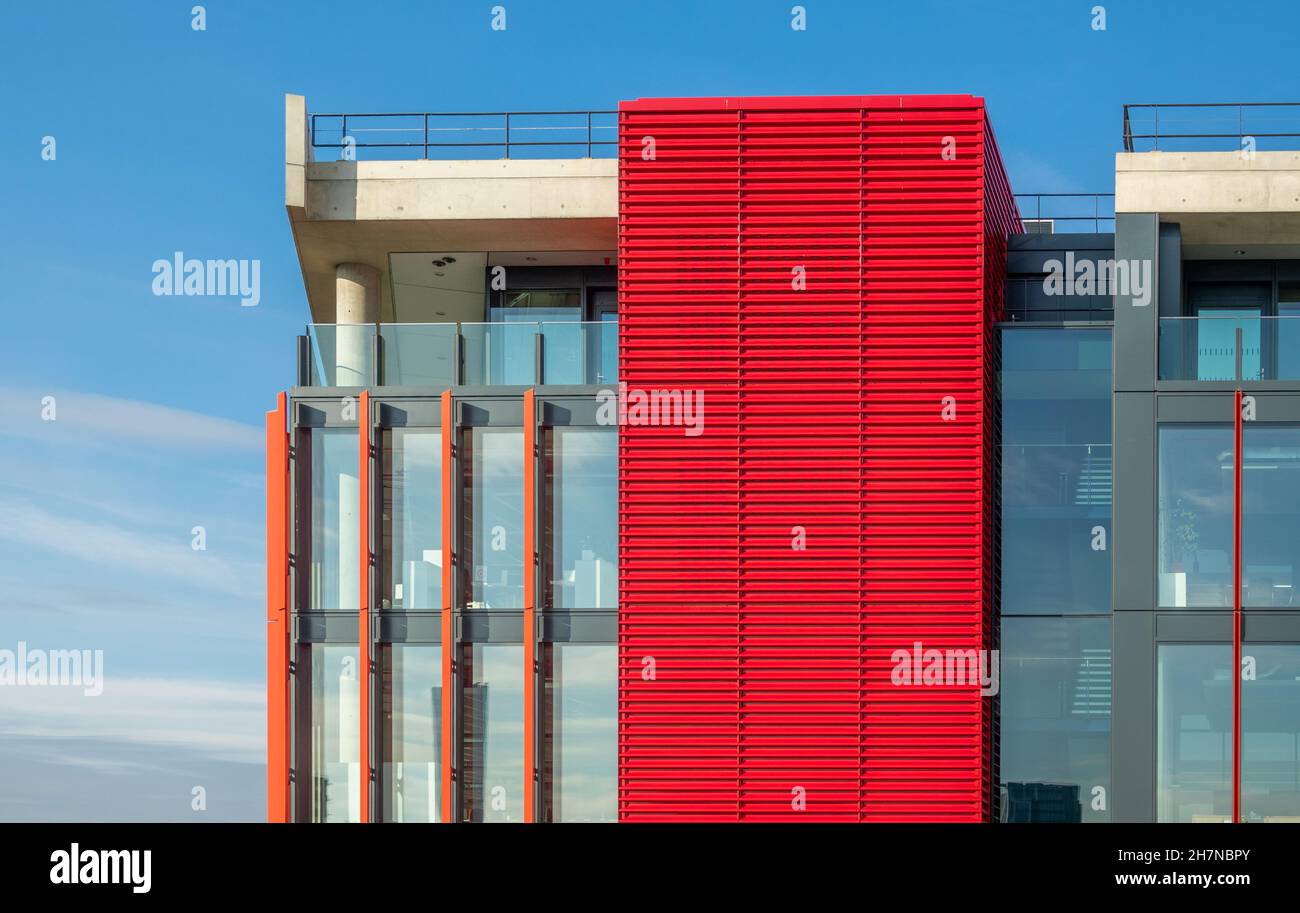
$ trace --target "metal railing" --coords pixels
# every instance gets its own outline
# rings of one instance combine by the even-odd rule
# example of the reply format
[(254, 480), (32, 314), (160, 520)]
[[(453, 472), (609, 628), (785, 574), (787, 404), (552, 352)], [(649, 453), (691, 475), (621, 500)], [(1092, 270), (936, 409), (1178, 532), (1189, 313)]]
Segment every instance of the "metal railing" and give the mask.
[(618, 321), (513, 321), (509, 322), (310, 324), (298, 344), (298, 386), (318, 387), (410, 386), (443, 389), (454, 386), (535, 385), (610, 385), (618, 383)]
[(310, 115), (311, 139), (313, 150), (336, 150), (339, 159), (358, 159), (366, 149), (390, 150), (386, 157), (407, 158), (487, 158), (612, 157), (617, 151), (617, 111), (594, 110), (588, 111), (338, 114), (314, 114)]
[(1114, 230), (1114, 193), (1015, 193), (1015, 197), (1021, 214), (1022, 221), (1050, 221), (1054, 223), (1065, 223), (1075, 231), (1084, 230), (1073, 226), (1091, 224), (1094, 233)]
[[(1205, 146), (1223, 146), (1218, 152), (1246, 149), (1246, 139), (1252, 139), (1257, 149), (1260, 139), (1292, 139), (1298, 142), (1281, 145), (1294, 149), (1300, 146), (1300, 102), (1275, 102), (1227, 103), (1125, 104), (1123, 111), (1123, 144), (1126, 152), (1159, 151), (1163, 141), (1167, 151), (1216, 151)], [(1185, 144), (1176, 141), (1197, 141)], [(1170, 146), (1184, 146), (1181, 150)]]
[(1263, 317), (1259, 316), (1201, 316), (1159, 318), (1159, 379), (1164, 380), (1201, 381), (1300, 380), (1300, 316)]

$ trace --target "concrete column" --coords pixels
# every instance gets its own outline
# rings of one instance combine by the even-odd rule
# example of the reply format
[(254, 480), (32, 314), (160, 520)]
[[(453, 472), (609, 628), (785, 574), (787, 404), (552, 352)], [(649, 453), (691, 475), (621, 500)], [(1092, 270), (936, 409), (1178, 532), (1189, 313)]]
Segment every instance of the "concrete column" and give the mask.
[[(380, 270), (364, 264), (345, 263), (336, 265), (336, 386), (365, 386), (370, 385), (371, 331), (380, 311)], [(338, 555), (340, 598), (339, 608), (354, 611), (358, 608), (361, 574), (359, 529), (360, 491), (359, 468), (341, 469), (338, 478)], [(349, 759), (349, 820), (357, 820), (361, 784), (359, 758), (355, 766)]]
[(355, 263), (344, 263), (336, 265), (336, 386), (368, 386), (370, 382), (371, 327), (379, 318), (380, 304), (380, 270), (367, 265)]

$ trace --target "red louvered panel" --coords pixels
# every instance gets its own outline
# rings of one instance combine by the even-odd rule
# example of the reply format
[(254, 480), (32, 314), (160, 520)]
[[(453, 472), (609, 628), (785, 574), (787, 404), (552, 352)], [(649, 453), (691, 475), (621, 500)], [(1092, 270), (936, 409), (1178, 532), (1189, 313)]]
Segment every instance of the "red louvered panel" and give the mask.
[[(992, 720), (977, 688), (897, 688), (890, 681), (894, 648), (984, 648), (991, 628), (987, 523), (990, 507), (985, 402), (991, 381), (986, 272), (1003, 269), (984, 242), (1015, 214), (999, 161), (999, 218), (985, 221), (985, 117), (978, 98), (738, 99), (645, 100), (623, 104), (620, 117), (620, 376), (629, 389), (704, 390), (705, 433), (695, 438), (674, 427), (625, 426), (620, 433), (620, 820), (978, 820), (989, 811)], [(943, 395), (957, 398), (957, 420), (940, 425)], [(942, 156), (948, 137), (957, 143), (955, 160)]]
[[(859, 223), (861, 184), (861, 112), (854, 109), (741, 111), (739, 244), (740, 587), (736, 604), (740, 628), (740, 820), (857, 820), (859, 813), (859, 627), (858, 482), (860, 413), (856, 385), (860, 374)], [(816, 357), (792, 357), (792, 343)]]
[[(978, 650), (986, 646), (983, 620), (985, 355), (983, 300), (983, 110), (973, 98), (967, 105), (944, 108), (867, 111), (863, 249), (866, 284), (864, 391), (867, 444), (864, 455), (865, 602), (867, 615), (863, 761), (865, 818), (869, 821), (980, 821), (986, 810), (983, 701), (977, 684), (898, 687), (891, 679), (897, 650)], [(946, 421), (945, 403), (956, 410)]]
[[(999, 351), (996, 323), (1005, 317), (1005, 287), (1008, 235), (1023, 232), (1023, 227), (992, 128), (985, 120), (985, 236), (984, 282), (985, 346), (989, 356), (985, 360), (985, 384), (988, 391), (996, 390)], [(995, 536), (997, 481), (1001, 473), (996, 418), (992, 409), (986, 416), (984, 443), (985, 480), (984, 501), (984, 527), (987, 545), (984, 551), (984, 641), (991, 648), (998, 648), (996, 606), (997, 568)], [(986, 817), (991, 817), (993, 796), (999, 782), (995, 736), (998, 726), (996, 701), (985, 701), (982, 738), (984, 755), (990, 761), (985, 766)]]
[(620, 429), (620, 724), (621, 820), (714, 820), (735, 818), (738, 800), (737, 711), (738, 641), (735, 595), (738, 587), (737, 296), (738, 118), (725, 110), (676, 115), (623, 111), (620, 116), (620, 378), (629, 390), (671, 389), (704, 391), (706, 422), (702, 435), (686, 438), (681, 427), (629, 426)]

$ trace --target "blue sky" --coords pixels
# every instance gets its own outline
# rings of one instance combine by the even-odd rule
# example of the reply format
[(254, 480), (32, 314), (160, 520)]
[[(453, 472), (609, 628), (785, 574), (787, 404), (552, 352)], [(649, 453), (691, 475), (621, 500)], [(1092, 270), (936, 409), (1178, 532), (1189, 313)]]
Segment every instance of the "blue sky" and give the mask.
[[(790, 2), (515, 0), (472, 2), (207, 2), (205, 32), (191, 30), (191, 1), (12, 3), (0, 8), (0, 305), (0, 646), (104, 649), (106, 693), (94, 699), (64, 689), (0, 688), (0, 819), (257, 819), (263, 807), (262, 415), (291, 381), (294, 338), (307, 318), (306, 300), (283, 205), (283, 93), (304, 93), (312, 111), (612, 109), (619, 99), (649, 96), (969, 92), (985, 96), (1016, 191), (1110, 191), (1123, 102), (1300, 100), (1293, 49), (1300, 19), (1295, 2), (1108, 2), (1105, 32), (1091, 28), (1093, 0), (807, 1), (807, 31), (790, 29)], [(151, 264), (177, 251), (195, 257), (261, 260), (261, 302), (245, 309), (235, 298), (153, 296)], [(507, 7), (507, 30), (488, 28), (496, 1)], [(208, 811), (191, 810), (192, 787), (207, 789)], [(194, 526), (206, 528), (207, 550), (190, 548)], [(41, 420), (41, 401), (54, 396), (56, 421)], [(46, 135), (57, 142), (54, 161), (41, 159)]]

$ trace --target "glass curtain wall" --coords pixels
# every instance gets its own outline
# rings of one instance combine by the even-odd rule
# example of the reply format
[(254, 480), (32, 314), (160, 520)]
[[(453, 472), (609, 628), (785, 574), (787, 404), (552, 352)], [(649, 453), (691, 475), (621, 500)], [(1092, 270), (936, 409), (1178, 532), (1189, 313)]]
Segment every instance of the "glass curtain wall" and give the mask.
[(1100, 822), (1109, 820), (1111, 704), (1111, 340), (1109, 328), (1004, 327), (1001, 335), (1000, 662), (999, 818), (1008, 822)]

